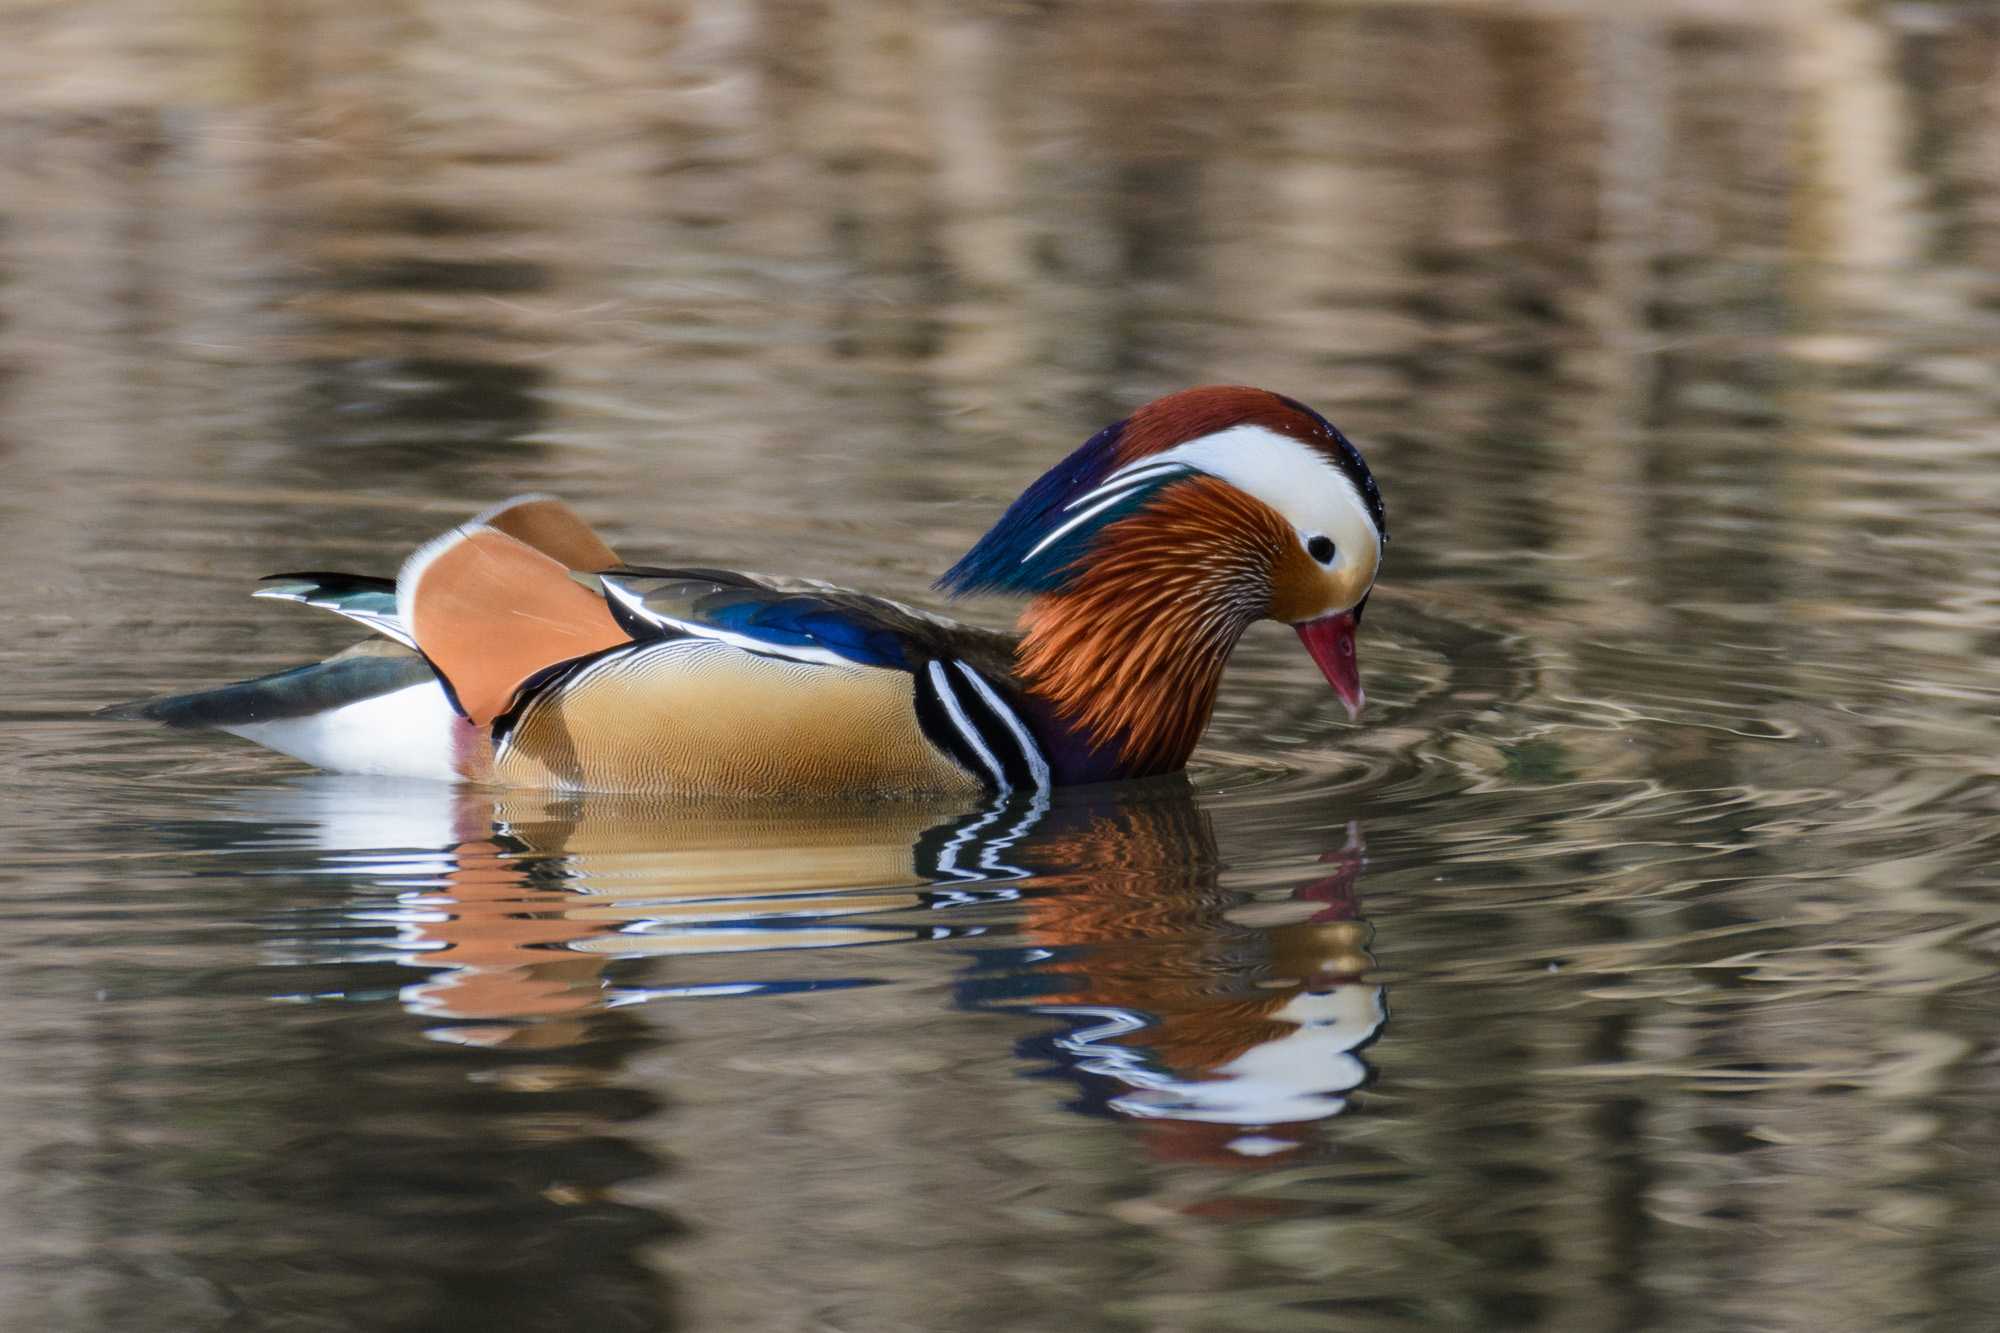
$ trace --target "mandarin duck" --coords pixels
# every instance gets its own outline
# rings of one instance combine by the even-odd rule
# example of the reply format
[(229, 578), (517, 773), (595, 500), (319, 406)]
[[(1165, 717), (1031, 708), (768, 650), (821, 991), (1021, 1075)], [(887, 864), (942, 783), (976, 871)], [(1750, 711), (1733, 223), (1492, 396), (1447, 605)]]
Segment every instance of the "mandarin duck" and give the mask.
[(528, 788), (804, 798), (1026, 791), (1175, 772), (1185, 765), (1210, 717), (1225, 662), (1245, 628), (1262, 617), (1291, 624), (1353, 718), (1363, 705), (1354, 638), (1387, 541), (1382, 497), (1359, 451), (1326, 419), (1295, 400), (1253, 388), (1212, 386), (1172, 393), (1097, 433), (1033, 483), (936, 585), (949, 594), (1007, 593), (1028, 599), (1012, 635), (824, 584), (701, 568), (628, 566), (560, 500), (535, 494), (505, 501), (416, 550), (392, 580), (323, 572), (273, 576), (256, 595), (334, 610), (382, 636), (315, 664), (217, 689), (114, 707), (105, 714), (229, 732), (329, 770)]

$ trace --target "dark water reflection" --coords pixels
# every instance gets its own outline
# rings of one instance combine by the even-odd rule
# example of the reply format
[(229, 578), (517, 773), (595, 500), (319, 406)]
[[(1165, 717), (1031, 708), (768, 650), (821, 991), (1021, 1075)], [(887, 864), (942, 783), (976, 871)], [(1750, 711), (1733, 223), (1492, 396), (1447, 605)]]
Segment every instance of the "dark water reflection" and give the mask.
[[(1962, 1329), (2000, 1326), (1996, 994), (2000, 603), (1998, 24), (1977, 4), (1112, 4), (926, 11), (808, 4), (159, 7), (113, 2), (0, 17), (0, 998), (0, 1326), (43, 1329)], [(1250, 636), (1188, 785), (999, 808), (682, 812), (309, 778), (244, 746), (83, 722), (93, 705), (287, 665), (346, 643), (345, 628), (244, 597), (272, 569), (390, 570), (414, 542), (505, 493), (560, 491), (634, 553), (823, 576), (915, 600), (1035, 470), (1136, 401), (1213, 379), (1266, 383), (1320, 405), (1369, 451), (1396, 533), (1363, 646), (1371, 713), (1350, 729), (1286, 633)]]

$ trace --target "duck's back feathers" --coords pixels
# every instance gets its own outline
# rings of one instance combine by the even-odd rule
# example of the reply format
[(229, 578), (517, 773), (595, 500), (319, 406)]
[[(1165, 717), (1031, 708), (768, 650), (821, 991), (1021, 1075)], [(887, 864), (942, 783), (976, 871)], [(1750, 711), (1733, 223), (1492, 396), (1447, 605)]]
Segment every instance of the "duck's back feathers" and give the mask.
[(969, 626), (892, 601), (813, 581), (776, 579), (705, 568), (625, 567), (604, 572), (599, 579), (617, 617), (633, 634), (688, 634), (795, 661), (868, 666), (920, 673), (931, 659), (965, 659), (990, 676), (1008, 680), (1016, 641), (1013, 635)]
[[(507, 499), (475, 516), (465, 528), (489, 527), (549, 557), (571, 571), (607, 570), (622, 563), (617, 555), (571, 507), (552, 496), (529, 494)], [(395, 580), (337, 572), (308, 571), (266, 576), (254, 596), (330, 610), (409, 647), (417, 646), (402, 618)]]

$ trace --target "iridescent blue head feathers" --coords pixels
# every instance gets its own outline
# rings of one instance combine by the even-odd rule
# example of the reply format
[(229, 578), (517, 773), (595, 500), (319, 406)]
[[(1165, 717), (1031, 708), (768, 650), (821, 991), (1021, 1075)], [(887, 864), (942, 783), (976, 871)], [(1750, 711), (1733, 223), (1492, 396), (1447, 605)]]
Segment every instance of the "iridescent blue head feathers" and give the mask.
[(1033, 595), (1057, 590), (1098, 532), (1107, 524), (1136, 510), (1159, 488), (1186, 470), (1171, 466), (1140, 471), (1121, 464), (1119, 444), (1129, 422), (1120, 421), (1097, 433), (1032, 484), (1006, 511), (993, 528), (938, 580), (937, 586), (955, 596), (986, 592)]

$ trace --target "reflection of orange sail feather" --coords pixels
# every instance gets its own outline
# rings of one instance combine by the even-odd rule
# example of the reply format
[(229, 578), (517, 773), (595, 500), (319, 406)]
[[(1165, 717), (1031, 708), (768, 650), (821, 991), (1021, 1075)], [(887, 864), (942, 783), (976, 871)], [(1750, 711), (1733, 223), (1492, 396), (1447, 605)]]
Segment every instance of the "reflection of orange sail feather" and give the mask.
[(603, 960), (552, 951), (608, 927), (593, 923), (578, 923), (556, 913), (568, 895), (537, 892), (503, 846), (485, 839), (460, 843), (451, 853), (458, 864), (446, 874), (442, 892), (427, 900), (447, 913), (434, 921), (419, 921), (409, 934), (413, 942), (436, 950), (419, 955), (418, 961), (439, 964), (445, 971), (404, 991), (405, 1002), (425, 1014), (460, 1019), (539, 1019), (598, 1008)]
[[(455, 824), (505, 830), (504, 836), (470, 837), (449, 850), (453, 863), (436, 890), (406, 900), (417, 912), (404, 931), (412, 964), (440, 969), (437, 975), (404, 990), (405, 1003), (429, 1017), (464, 1020), (518, 1020), (514, 1025), (440, 1031), (454, 1041), (547, 1043), (574, 1035), (568, 1026), (548, 1027), (549, 1021), (600, 1009), (606, 1004), (604, 972), (613, 958), (835, 946), (879, 939), (839, 918), (918, 906), (912, 846), (941, 812), (918, 804), (891, 815), (836, 810), (822, 815), (702, 811), (597, 798), (588, 805), (538, 796), (461, 793)], [(776, 922), (805, 927), (772, 931)]]

